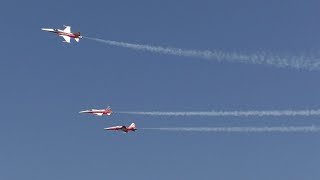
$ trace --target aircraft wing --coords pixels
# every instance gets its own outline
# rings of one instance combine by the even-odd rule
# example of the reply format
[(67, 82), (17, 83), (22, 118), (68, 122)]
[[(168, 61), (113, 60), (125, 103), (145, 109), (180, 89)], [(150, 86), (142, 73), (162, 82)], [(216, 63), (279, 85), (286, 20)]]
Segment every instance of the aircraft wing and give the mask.
[(69, 26), (65, 26), (65, 29), (63, 31), (66, 33), (71, 33), (71, 27)]
[(70, 37), (68, 36), (61, 35), (65, 40), (65, 42), (70, 43)]
[(98, 116), (102, 116), (104, 114), (102, 113), (93, 113)]

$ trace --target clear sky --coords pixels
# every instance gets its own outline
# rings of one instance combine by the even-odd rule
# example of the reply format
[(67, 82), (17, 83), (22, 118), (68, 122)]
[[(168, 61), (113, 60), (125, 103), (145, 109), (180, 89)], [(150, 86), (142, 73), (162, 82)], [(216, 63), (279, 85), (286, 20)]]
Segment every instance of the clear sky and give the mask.
[(319, 55), (320, 41), (319, 1), (278, 0), (208, 0), (186, 1), (160, 0), (117, 1), (49, 1), (31, 0), (27, 1), (3, 0), (0, 7), (1, 36), (0, 71), (1, 88), (0, 175), (0, 180), (49, 180), (162, 179), (219, 179), (268, 180), (272, 179), (309, 180), (320, 179), (320, 148), (319, 133), (294, 134), (290, 133), (218, 133), (139, 131), (134, 133), (106, 132), (103, 127), (136, 123), (137, 127), (164, 127), (271, 126), (320, 125), (319, 117), (253, 117), (249, 118), (223, 117), (164, 117), (117, 114), (100, 117), (77, 113), (81, 110), (111, 106), (115, 111), (182, 111), (316, 109), (320, 108), (320, 97), (319, 72), (267, 66), (213, 61), (136, 51), (84, 39), (72, 44), (62, 43), (63, 39), (50, 33), (42, 32), (40, 28), (62, 28), (63, 24), (72, 26), (72, 31), (80, 31), (84, 36), (136, 43), (157, 45), (199, 50), (220, 50), (228, 52), (245, 52), (252, 53), (260, 51), (291, 55), (302, 54)]

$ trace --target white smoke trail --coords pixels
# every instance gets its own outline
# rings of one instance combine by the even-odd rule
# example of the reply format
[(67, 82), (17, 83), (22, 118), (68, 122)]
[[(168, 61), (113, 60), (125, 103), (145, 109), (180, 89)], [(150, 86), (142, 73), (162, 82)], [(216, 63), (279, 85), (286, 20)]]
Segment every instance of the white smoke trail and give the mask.
[(256, 111), (222, 111), (192, 112), (129, 112), (131, 111), (125, 112), (126, 111), (121, 112), (121, 111), (116, 113), (119, 113), (137, 115), (161, 116), (214, 116), (219, 117), (226, 116), (243, 117), (256, 116), (260, 117), (267, 116), (272, 116), (276, 117), (283, 116), (319, 116), (320, 114), (320, 109), (316, 109), (318, 110), (284, 110)]
[(171, 131), (180, 131), (199, 132), (207, 132), (224, 133), (222, 132), (229, 133), (269, 133), (273, 132), (286, 133), (303, 133), (320, 132), (320, 127), (318, 127), (313, 125), (311, 126), (291, 126), (285, 127), (287, 126), (281, 127), (185, 127), (165, 128), (141, 128), (144, 130), (150, 130)]
[(188, 57), (193, 57), (205, 59), (218, 61), (235, 62), (241, 63), (260, 64), (264, 64), (273, 66), (278, 67), (288, 67), (296, 69), (315, 70), (320, 70), (320, 61), (318, 58), (310, 57), (302, 56), (304, 55), (298, 56), (287, 57), (276, 55), (270, 54), (263, 52), (252, 54), (229, 53), (221, 51), (206, 51), (190, 50), (186, 50), (178, 48), (166, 47), (156, 46), (137, 44), (122, 42), (86, 37), (82, 37), (92, 40), (110, 45), (127, 48), (135, 50), (146, 51), (157, 53), (174, 55)]

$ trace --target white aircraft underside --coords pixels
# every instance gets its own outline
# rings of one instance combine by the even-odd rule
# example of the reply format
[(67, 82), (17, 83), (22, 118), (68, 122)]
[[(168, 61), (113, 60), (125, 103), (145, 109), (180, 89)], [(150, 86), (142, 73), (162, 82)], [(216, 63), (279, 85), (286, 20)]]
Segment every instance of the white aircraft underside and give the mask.
[(71, 38), (75, 39), (76, 42), (79, 42), (80, 38), (82, 38), (82, 36), (80, 36), (80, 32), (76, 33), (72, 33), (71, 31), (71, 27), (69, 26), (65, 26), (64, 24), (65, 28), (64, 30), (56, 29), (52, 29), (42, 28), (42, 30), (55, 33), (64, 38), (65, 41), (64, 42), (70, 43), (71, 39)]

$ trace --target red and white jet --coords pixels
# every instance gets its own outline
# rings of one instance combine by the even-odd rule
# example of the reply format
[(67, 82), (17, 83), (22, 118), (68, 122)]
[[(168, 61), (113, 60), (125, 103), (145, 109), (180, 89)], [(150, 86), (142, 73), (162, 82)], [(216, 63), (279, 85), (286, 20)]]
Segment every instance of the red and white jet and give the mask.
[(106, 115), (110, 115), (112, 114), (112, 110), (109, 106), (105, 109), (94, 109), (81, 111), (78, 113), (85, 113), (94, 114), (98, 116)]
[(136, 131), (137, 129), (135, 125), (135, 123), (132, 123), (131, 125), (127, 127), (125, 126), (117, 126), (105, 128), (103, 129), (108, 130), (120, 130), (126, 133), (128, 133), (130, 131)]
[(63, 30), (58, 29), (54, 29), (42, 28), (43, 32), (44, 31), (55, 33), (60, 36), (64, 38), (65, 41), (62, 42), (65, 42), (70, 43), (70, 39), (72, 38), (76, 40), (75, 41), (79, 42), (80, 38), (82, 38), (82, 35), (81, 37), (80, 32), (72, 33), (71, 31), (71, 27), (69, 26), (65, 26), (64, 24), (65, 29)]

